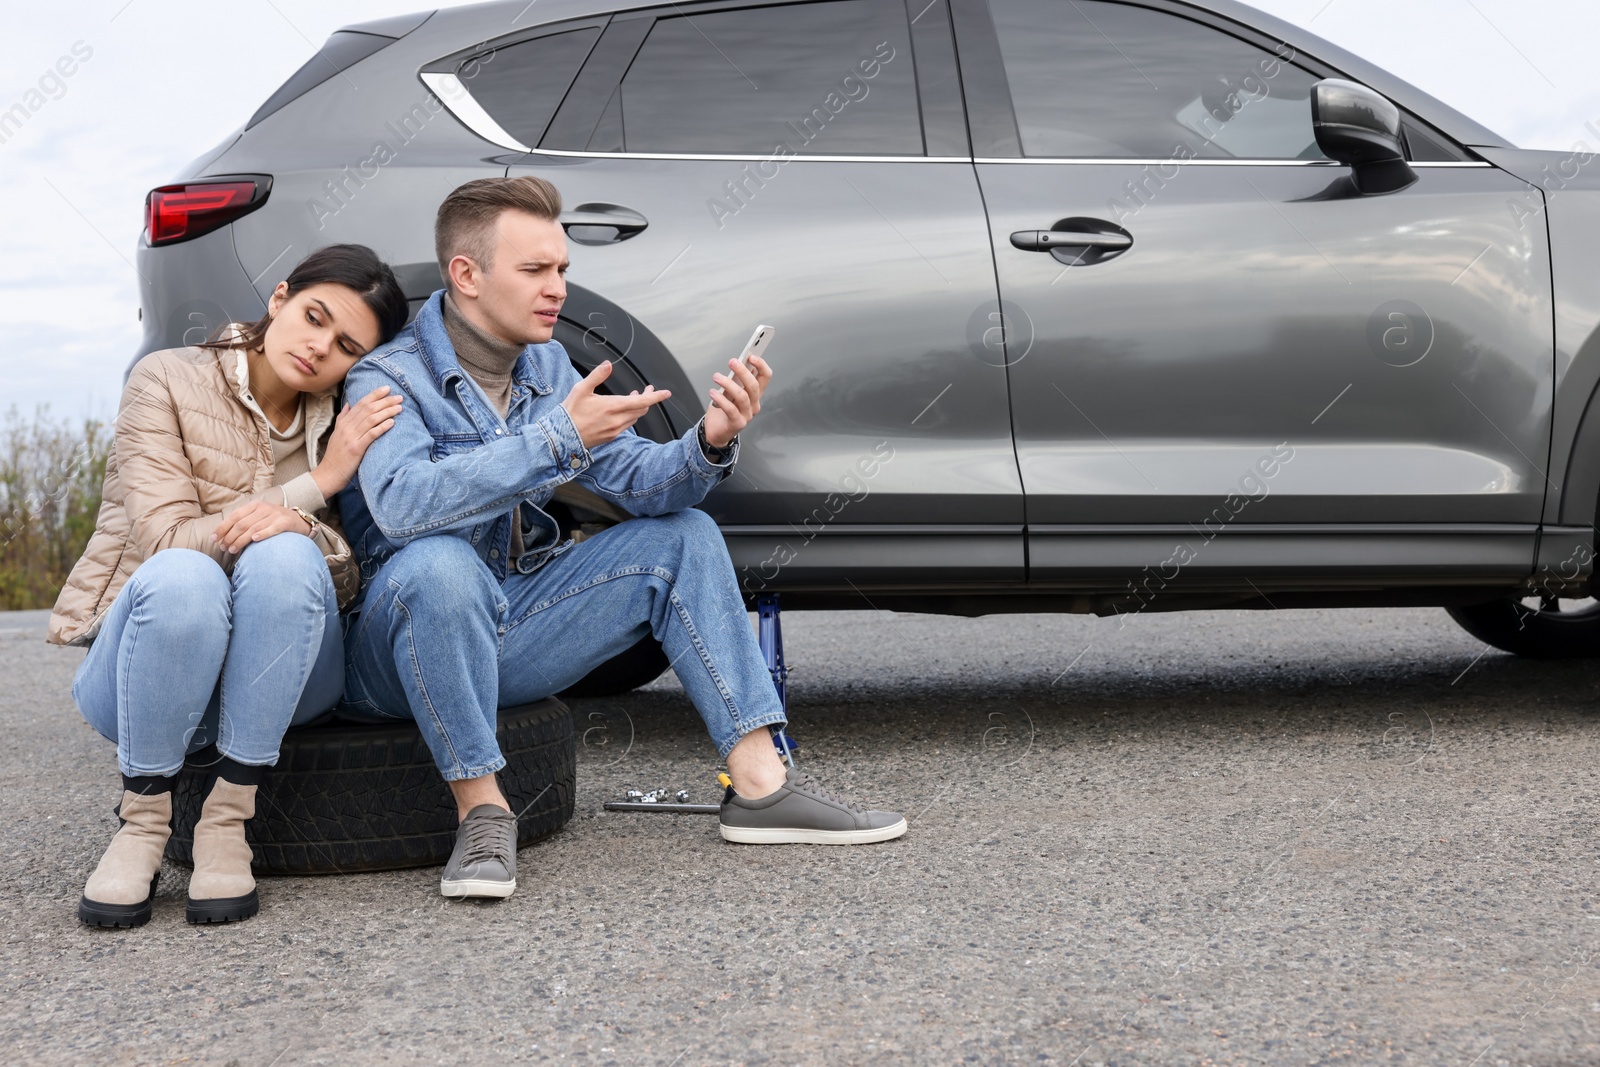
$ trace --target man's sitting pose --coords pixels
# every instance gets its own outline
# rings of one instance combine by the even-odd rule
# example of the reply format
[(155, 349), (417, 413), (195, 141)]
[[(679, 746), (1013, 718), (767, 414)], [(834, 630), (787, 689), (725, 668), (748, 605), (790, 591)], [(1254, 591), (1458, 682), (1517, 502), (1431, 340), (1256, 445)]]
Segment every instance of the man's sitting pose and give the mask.
[[(758, 356), (718, 374), (703, 420), (677, 440), (662, 444), (642, 439), (630, 428), (649, 408), (671, 396), (665, 389), (612, 397), (595, 391), (611, 374), (608, 362), (581, 379), (552, 335), (563, 300), (568, 263), (559, 192), (542, 178), (477, 179), (454, 190), (438, 209), (436, 255), (448, 287), (432, 295), (410, 327), (354, 367), (346, 391), (359, 397), (385, 385), (404, 400), (392, 428), (374, 441), (339, 503), (366, 585), (348, 640), (346, 706), (360, 713), (415, 719), (457, 801), (461, 824), (440, 888), (446, 897), (506, 897), (515, 890), (516, 824), (494, 776), (506, 764), (496, 742), (497, 710), (556, 694), (650, 633), (659, 641), (726, 763), (733, 786), (720, 815), (723, 838), (744, 843), (868, 843), (899, 837), (907, 825), (898, 813), (861, 810), (783, 765), (767, 728), (786, 719), (752, 629), (719, 528), (696, 504), (733, 469), (739, 433), (756, 414), (772, 368)], [(576, 518), (596, 512), (625, 520), (588, 536), (572, 536)]]

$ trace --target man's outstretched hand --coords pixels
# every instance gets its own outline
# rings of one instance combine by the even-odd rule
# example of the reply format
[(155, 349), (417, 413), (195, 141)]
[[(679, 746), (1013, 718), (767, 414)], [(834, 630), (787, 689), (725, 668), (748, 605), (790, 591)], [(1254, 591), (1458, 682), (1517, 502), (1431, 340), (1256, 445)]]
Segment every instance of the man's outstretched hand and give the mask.
[(598, 366), (573, 387), (562, 403), (573, 423), (585, 448), (591, 449), (610, 442), (635, 423), (649, 408), (666, 400), (673, 394), (668, 390), (657, 390), (648, 385), (643, 392), (635, 391), (626, 396), (616, 396), (596, 393), (596, 389), (610, 377), (613, 365), (608, 361)]
[(719, 373), (712, 376), (719, 388), (710, 389), (711, 403), (707, 410), (704, 421), (707, 442), (714, 448), (725, 448), (740, 431), (745, 428), (760, 410), (760, 400), (765, 388), (772, 378), (772, 369), (761, 356), (752, 356), (748, 366), (735, 359), (728, 361), (733, 375)]

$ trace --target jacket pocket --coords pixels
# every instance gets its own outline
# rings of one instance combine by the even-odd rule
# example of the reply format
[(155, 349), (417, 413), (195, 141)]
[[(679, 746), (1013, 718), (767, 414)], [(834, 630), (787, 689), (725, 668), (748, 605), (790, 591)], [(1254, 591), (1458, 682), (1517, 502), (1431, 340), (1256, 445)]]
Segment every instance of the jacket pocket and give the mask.
[(448, 456), (474, 450), (484, 443), (477, 434), (435, 434), (433, 439), (430, 451), (430, 459), (436, 462)]

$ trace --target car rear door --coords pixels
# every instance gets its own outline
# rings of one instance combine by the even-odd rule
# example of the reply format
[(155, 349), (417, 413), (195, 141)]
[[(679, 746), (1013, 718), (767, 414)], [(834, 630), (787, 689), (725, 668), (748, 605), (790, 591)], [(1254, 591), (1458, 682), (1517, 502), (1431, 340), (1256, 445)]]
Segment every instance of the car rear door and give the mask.
[(1420, 180), (1400, 193), (1362, 197), (1315, 145), (1308, 98), (1317, 65), (1286, 45), (1187, 17), (1180, 5), (1089, 0), (954, 0), (960, 56), (1002, 297), (1016, 440), (1026, 498), (1031, 578), (1067, 581), (1176, 557), (1194, 573), (1226, 571), (1310, 575), (1508, 576), (1529, 569), (1546, 483), (1553, 362), (1549, 259), (1543, 227), (1522, 224), (1507, 201), (1525, 202), (1529, 186), (1458, 149), (1413, 118), (1407, 124)]
[(518, 130), (514, 110), (474, 86), (473, 97), (513, 140), (533, 149), (508, 170), (548, 177), (563, 193), (572, 263), (567, 314), (587, 345), (627, 357), (642, 379), (675, 390), (666, 412), (675, 433), (693, 424), (705, 406), (710, 380), (761, 322), (778, 328), (769, 356), (776, 373), (758, 422), (745, 437), (738, 471), (704, 505), (721, 522), (745, 590), (826, 586), (842, 590), (942, 581), (994, 583), (1023, 579), (1022, 495), (1011, 439), (1006, 374), (1000, 359), (983, 357), (981, 324), (998, 304), (983, 207), (970, 156), (945, 0), (823, 0), (788, 4), (713, 3), (617, 13), (601, 35), (557, 114)]

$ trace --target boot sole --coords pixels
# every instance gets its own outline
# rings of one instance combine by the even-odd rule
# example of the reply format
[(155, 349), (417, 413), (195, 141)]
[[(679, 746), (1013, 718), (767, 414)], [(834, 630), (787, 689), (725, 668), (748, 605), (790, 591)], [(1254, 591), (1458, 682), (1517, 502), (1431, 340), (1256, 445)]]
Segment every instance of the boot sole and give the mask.
[(79, 920), (86, 925), (105, 928), (132, 928), (144, 925), (151, 920), (153, 900), (160, 876), (158, 872), (152, 877), (149, 894), (143, 902), (132, 904), (113, 904), (94, 901), (85, 896), (81, 897), (77, 912)]
[(722, 839), (733, 843), (756, 844), (787, 844), (792, 843), (838, 845), (871, 844), (898, 838), (907, 831), (907, 821), (903, 819), (889, 826), (873, 829), (841, 831), (799, 828), (761, 828), (732, 826), (718, 823)]
[(218, 898), (199, 900), (188, 898), (186, 909), (186, 920), (192, 924), (226, 923), (246, 920), (259, 913), (259, 899), (257, 889), (245, 895), (231, 898)]

